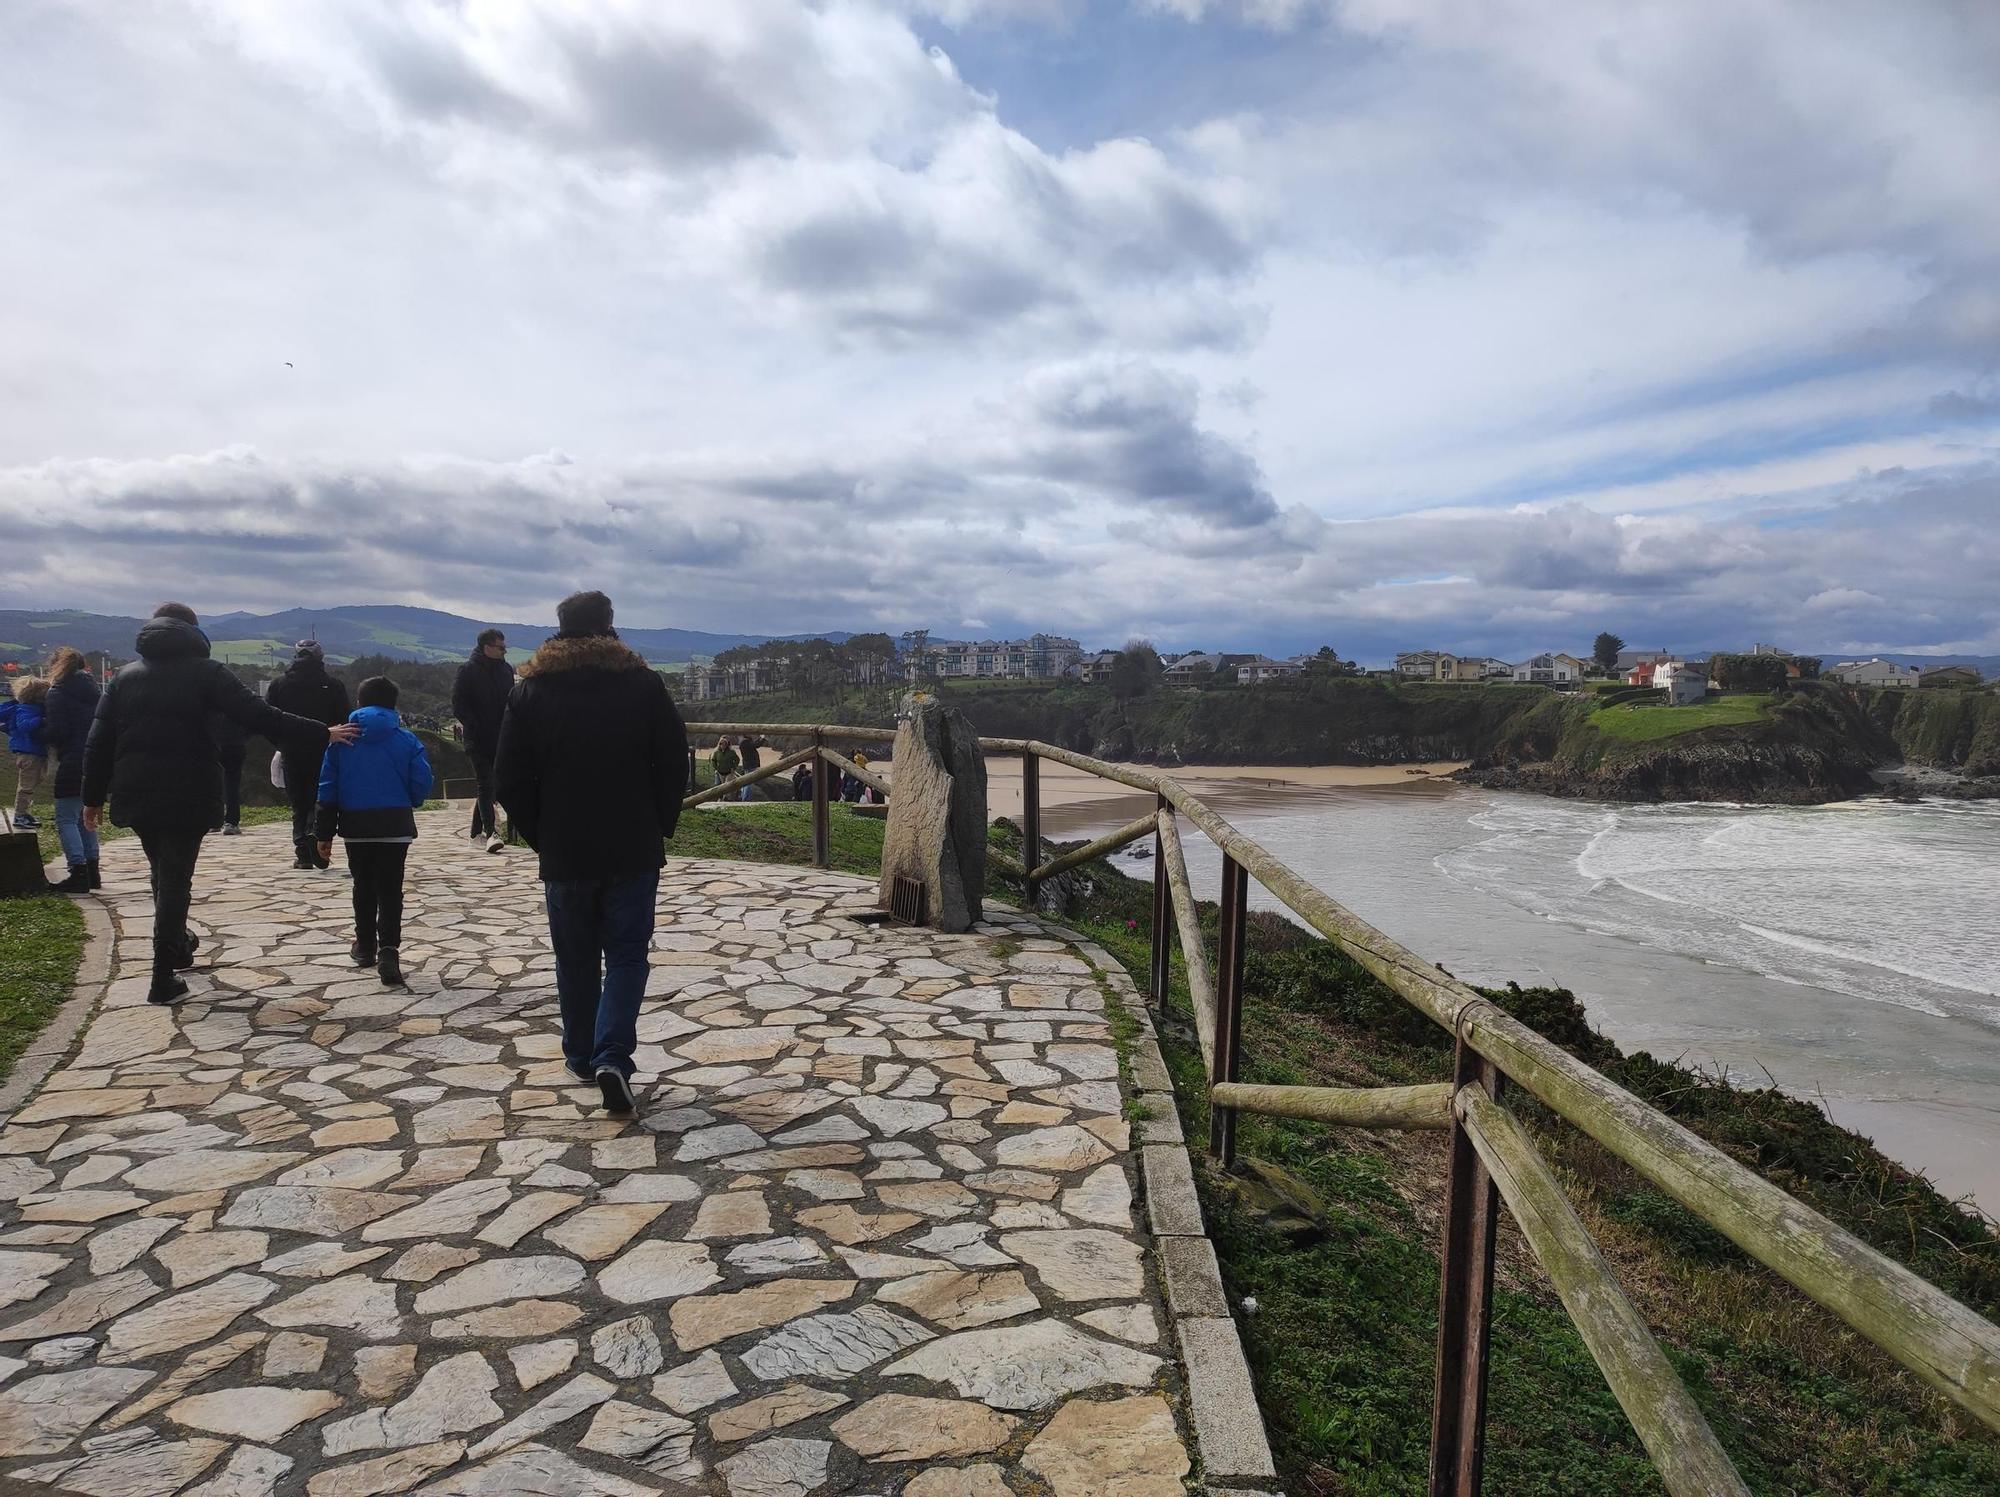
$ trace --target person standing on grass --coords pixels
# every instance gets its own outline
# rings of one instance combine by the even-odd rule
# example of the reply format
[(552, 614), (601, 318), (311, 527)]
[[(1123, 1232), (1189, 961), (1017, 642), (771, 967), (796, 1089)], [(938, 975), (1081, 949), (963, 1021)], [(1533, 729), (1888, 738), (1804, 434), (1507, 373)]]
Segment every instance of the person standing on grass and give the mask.
[(48, 739), (44, 704), (50, 687), (46, 679), (28, 674), (13, 682), (11, 700), (0, 702), (0, 727), (5, 729), (17, 769), (17, 789), (13, 809), (13, 824), (22, 829), (37, 829), (39, 822), (31, 813), (34, 796), (47, 769)]
[(477, 793), (470, 832), (473, 841), (485, 841), (488, 852), (499, 853), (504, 847), (494, 809), (493, 771), (502, 719), (515, 678), (514, 667), (507, 661), (504, 631), (490, 627), (479, 634), (472, 656), (458, 669), (452, 696), (452, 709), (477, 778)]
[[(760, 741), (756, 736), (746, 736), (743, 740), (739, 758), (740, 762), (739, 773), (744, 774), (752, 773), (761, 766)], [(754, 785), (746, 784), (740, 788), (737, 799), (742, 802), (749, 802), (754, 798), (755, 789)]]
[(597, 1081), (607, 1111), (631, 1113), (637, 1017), (646, 982), (664, 840), (673, 836), (680, 814), (688, 738), (662, 677), (616, 637), (611, 600), (599, 591), (576, 593), (558, 605), (559, 631), (522, 666), (503, 719), (495, 768), (496, 794), (515, 828), (538, 854), (555, 960), (565, 1066), (581, 1081)]
[[(298, 641), (293, 660), (286, 670), (270, 682), (265, 693), (267, 702), (280, 711), (330, 726), (346, 722), (350, 709), (347, 687), (326, 670), (323, 647), (314, 639)], [(313, 821), (321, 769), (322, 748), (303, 749), (294, 741), (293, 746), (280, 745), (285, 788), (291, 805), (295, 869), (325, 868), (331, 865), (318, 857)]]
[(82, 788), (84, 749), (101, 693), (80, 652), (64, 645), (53, 653), (49, 666), (50, 687), (45, 704), (49, 746), (57, 758), (52, 786), (57, 833), (69, 875), (53, 886), (56, 892), (84, 894), (100, 887), (98, 838), (82, 826)]
[(108, 797), (112, 823), (134, 829), (148, 861), (155, 907), (150, 1003), (172, 1004), (189, 992), (178, 973), (193, 965), (196, 937), (187, 927), (192, 879), (203, 838), (223, 809), (221, 767), (210, 723), (217, 712), (246, 728), (318, 759), (328, 742), (352, 743), (360, 730), (285, 713), (262, 700), (222, 663), (210, 659), (210, 645), (193, 610), (181, 603), (163, 603), (137, 635), (137, 659), (120, 670), (105, 687), (85, 744), (82, 789), (84, 829), (97, 833)]
[(352, 875), (356, 936), (349, 955), (358, 967), (375, 967), (384, 986), (401, 986), (404, 980), (399, 960), (405, 866), (409, 847), (418, 834), (413, 810), (424, 802), (433, 785), (433, 772), (421, 741), (402, 725), (396, 709), (400, 688), (388, 677), (373, 677), (361, 683), (355, 696), (359, 705), (348, 721), (360, 730), (359, 742), (327, 748), (317, 791), (316, 831), (318, 859), (329, 862), (333, 836), (343, 839)]
[(729, 737), (722, 735), (710, 757), (710, 762), (715, 778), (714, 783), (719, 785), (736, 775), (739, 771), (739, 757)]

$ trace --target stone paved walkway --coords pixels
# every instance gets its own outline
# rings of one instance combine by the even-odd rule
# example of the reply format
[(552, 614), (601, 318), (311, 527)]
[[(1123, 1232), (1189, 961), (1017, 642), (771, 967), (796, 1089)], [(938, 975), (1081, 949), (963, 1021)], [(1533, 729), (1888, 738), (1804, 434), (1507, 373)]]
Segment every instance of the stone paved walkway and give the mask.
[(1104, 1003), (1128, 984), (1017, 916), (959, 938), (856, 924), (873, 887), (813, 870), (675, 860), (663, 882), (650, 1001), (641, 1020), (641, 1116), (610, 1121), (561, 1068), (545, 929), (530, 859), (477, 853), (433, 815), (414, 854), (403, 992), (347, 965), (347, 882), (289, 869), (279, 828), (206, 843), (194, 914), (204, 957), (191, 999), (172, 1011), (142, 1003), (149, 905), (135, 845), (106, 845), (106, 886), (119, 932), (115, 978), (79, 1049), (0, 1130), (0, 1491), (246, 1497), (264, 1494), (713, 1492), (748, 1497), (860, 1492), (932, 1497), (1179, 1493), (1191, 1462), (1177, 1414), (1181, 1384), (1133, 1208), (1134, 1167)]

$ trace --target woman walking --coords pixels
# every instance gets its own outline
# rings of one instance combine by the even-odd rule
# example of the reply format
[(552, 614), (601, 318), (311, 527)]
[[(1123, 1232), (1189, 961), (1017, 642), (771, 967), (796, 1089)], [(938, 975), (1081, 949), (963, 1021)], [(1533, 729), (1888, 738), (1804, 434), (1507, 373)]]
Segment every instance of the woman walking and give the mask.
[(85, 893), (100, 888), (98, 836), (83, 826), (82, 786), (84, 749), (100, 695), (98, 684), (88, 670), (84, 657), (72, 647), (60, 647), (52, 654), (49, 667), (50, 686), (45, 704), (49, 746), (57, 758), (52, 789), (56, 826), (69, 877), (53, 886), (56, 892)]

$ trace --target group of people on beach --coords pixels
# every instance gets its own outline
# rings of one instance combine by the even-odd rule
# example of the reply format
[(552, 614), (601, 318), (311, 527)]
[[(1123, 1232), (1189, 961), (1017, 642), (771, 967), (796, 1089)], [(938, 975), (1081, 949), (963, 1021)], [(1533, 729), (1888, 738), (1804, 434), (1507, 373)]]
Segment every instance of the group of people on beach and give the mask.
[[(99, 887), (97, 834), (104, 817), (136, 834), (147, 859), (155, 908), (149, 1003), (175, 1004), (187, 996), (199, 938), (187, 925), (198, 853), (208, 831), (237, 827), (237, 799), (225, 782), (230, 757), (239, 776), (247, 734), (274, 742), (293, 817), (294, 868), (328, 868), (335, 838), (343, 842), (353, 881), (353, 963), (399, 986), (403, 895), (408, 856), (434, 775), (424, 746), (397, 715), (398, 684), (381, 675), (359, 683), (353, 709), (315, 641), (301, 641), (292, 663), (260, 698), (212, 654), (192, 608), (163, 602), (139, 632), (135, 658), (99, 689), (76, 650), (55, 651), (46, 681), (0, 706), (16, 759), (56, 757), (56, 818), (71, 876), (57, 889), (86, 893)], [(471, 835), (490, 851), (500, 851), (496, 805), (538, 857), (555, 960), (565, 1066), (579, 1081), (597, 1084), (607, 1110), (630, 1113), (637, 1016), (645, 988), (664, 844), (678, 825), (690, 753), (684, 725), (659, 674), (615, 635), (611, 600), (591, 590), (574, 594), (557, 606), (558, 629), (515, 674), (501, 630), (485, 630), (455, 684), (453, 708), (478, 781)]]

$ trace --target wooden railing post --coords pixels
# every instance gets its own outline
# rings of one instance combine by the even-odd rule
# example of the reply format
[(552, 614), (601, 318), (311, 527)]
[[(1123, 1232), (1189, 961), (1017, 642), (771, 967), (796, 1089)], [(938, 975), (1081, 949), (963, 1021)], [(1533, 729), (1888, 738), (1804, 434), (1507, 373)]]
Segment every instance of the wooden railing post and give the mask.
[[(1477, 1497), (1481, 1490), (1498, 1193), (1465, 1128), (1454, 1119), (1440, 1273), (1440, 1306), (1435, 1368), (1433, 1425), (1428, 1497)], [(1475, 1083), (1497, 1098), (1501, 1073), (1466, 1044), (1461, 1033), (1456, 1045), (1453, 1090)]]
[[(1217, 1014), (1211, 1085), (1238, 1081), (1244, 973), (1248, 873), (1232, 856), (1223, 858), (1218, 963), (1216, 976)], [(1211, 1104), (1209, 1154), (1224, 1169), (1234, 1164), (1236, 1108)]]
[[(1167, 865), (1164, 833), (1156, 830), (1155, 841), (1151, 968), (1151, 990), (1149, 996), (1153, 1007), (1161, 1013), (1167, 1012), (1170, 986), (1170, 957), (1171, 889)], [(1157, 815), (1173, 815), (1171, 807), (1164, 797), (1157, 797)]]
[[(1039, 761), (1031, 750), (1022, 754), (1023, 809), (1021, 822), (1022, 842), (1022, 864), (1024, 875), (1030, 882), (1039, 859), (1041, 835), (1040, 824)], [(1030, 904), (1034, 908), (1033, 891), (1030, 887)]]
[[(812, 859), (814, 867), (825, 868), (830, 866), (830, 842), (829, 781), (832, 775), (832, 768), (822, 756), (813, 760), (812, 797)], [(815, 749), (823, 749), (825, 745), (825, 734), (816, 730), (812, 736)]]

